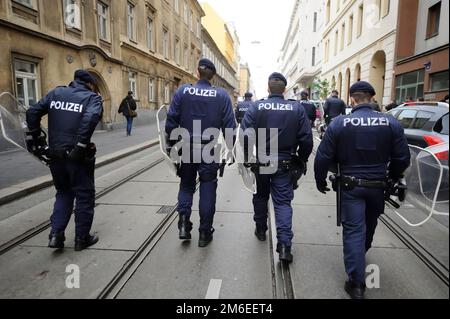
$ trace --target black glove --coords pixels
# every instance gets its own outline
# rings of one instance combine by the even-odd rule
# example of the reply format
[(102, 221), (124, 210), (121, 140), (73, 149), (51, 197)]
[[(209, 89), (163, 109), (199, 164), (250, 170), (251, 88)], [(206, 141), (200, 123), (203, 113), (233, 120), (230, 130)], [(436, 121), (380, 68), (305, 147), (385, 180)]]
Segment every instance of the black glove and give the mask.
[(327, 181), (325, 180), (321, 180), (323, 181), (316, 181), (316, 186), (319, 192), (324, 193), (322, 194), (327, 194), (325, 193), (331, 190), (328, 188)]
[(86, 148), (85, 148), (78, 145), (74, 147), (74, 148), (68, 155), (68, 159), (71, 161), (78, 162), (82, 162), (85, 160), (86, 156)]

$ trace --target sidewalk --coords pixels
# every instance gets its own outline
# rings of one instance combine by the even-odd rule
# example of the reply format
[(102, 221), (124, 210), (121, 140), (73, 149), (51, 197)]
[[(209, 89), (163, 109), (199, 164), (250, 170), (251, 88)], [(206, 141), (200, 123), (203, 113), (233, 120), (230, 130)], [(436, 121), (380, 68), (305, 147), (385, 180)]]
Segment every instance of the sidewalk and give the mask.
[[(29, 180), (47, 175), (50, 173), (48, 169), (30, 155), (22, 151), (14, 151), (0, 152), (0, 170), (1, 174), (0, 185), (0, 190)], [(92, 140), (97, 146), (98, 152), (97, 157), (113, 153), (123, 149), (143, 143), (153, 139), (157, 138), (157, 128), (156, 123), (151, 123), (153, 124), (137, 126), (133, 129), (132, 136), (127, 137), (124, 129), (119, 129), (111, 131), (99, 131), (95, 132)]]

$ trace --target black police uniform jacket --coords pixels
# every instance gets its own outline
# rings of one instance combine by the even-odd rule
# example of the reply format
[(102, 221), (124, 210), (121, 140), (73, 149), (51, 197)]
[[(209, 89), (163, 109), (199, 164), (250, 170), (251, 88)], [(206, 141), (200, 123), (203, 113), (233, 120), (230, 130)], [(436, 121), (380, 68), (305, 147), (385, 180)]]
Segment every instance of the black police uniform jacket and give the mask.
[(316, 108), (314, 104), (308, 100), (301, 100), (300, 103), (304, 108), (307, 116), (310, 121), (313, 122), (316, 120)]
[(345, 115), (346, 113), (346, 105), (344, 101), (337, 97), (330, 97), (330, 98), (326, 100), (324, 107), (325, 119), (330, 120), (340, 115)]
[(246, 113), (252, 104), (252, 101), (241, 101), (243, 102), (239, 102), (236, 108), (235, 114), (236, 118), (236, 120), (239, 124), (242, 121)]
[(389, 115), (373, 111), (371, 104), (363, 104), (354, 108), (351, 114), (337, 117), (330, 125), (318, 149), (315, 161), (315, 177), (317, 181), (324, 181), (327, 177), (328, 170), (336, 164), (340, 164), (341, 174), (367, 180), (385, 180), (388, 169), (391, 177), (398, 179), (410, 164), (410, 152), (403, 128), (395, 118)]
[(48, 113), (49, 147), (54, 150), (67, 150), (72, 148), (78, 143), (86, 145), (90, 142), (94, 130), (101, 118), (103, 108), (101, 96), (93, 92), (82, 82), (77, 80), (70, 83), (68, 87), (58, 87), (51, 91), (36, 104), (28, 109), (26, 116), (28, 127), (30, 131), (35, 131), (40, 129), (41, 118)]
[[(261, 100), (254, 103), (246, 113), (242, 123), (242, 128), (244, 131), (249, 128), (254, 128), (258, 134), (258, 128), (266, 129), (266, 150), (258, 149), (259, 157), (262, 152), (267, 152), (263, 155), (269, 154), (270, 146), (270, 128), (277, 129), (278, 149), (278, 160), (289, 160), (297, 153), (300, 158), (306, 163), (312, 151), (313, 145), (313, 141), (310, 123), (303, 108), (298, 101), (293, 101), (285, 100), (283, 95), (273, 94), (266, 100)], [(259, 146), (259, 142), (255, 145)]]

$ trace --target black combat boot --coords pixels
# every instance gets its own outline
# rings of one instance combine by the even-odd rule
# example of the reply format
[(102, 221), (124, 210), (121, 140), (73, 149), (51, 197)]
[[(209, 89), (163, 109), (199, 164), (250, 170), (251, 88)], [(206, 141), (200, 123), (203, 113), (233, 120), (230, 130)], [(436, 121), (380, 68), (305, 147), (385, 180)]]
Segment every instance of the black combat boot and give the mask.
[(206, 232), (200, 231), (198, 246), (203, 248), (204, 247), (208, 246), (208, 244), (213, 240), (213, 236), (214, 230), (213, 228), (210, 232)]
[(258, 240), (262, 241), (266, 241), (266, 231), (267, 231), (265, 227), (263, 227), (256, 225), (255, 234), (258, 239)]
[(62, 249), (64, 248), (64, 244), (65, 238), (64, 232), (60, 232), (58, 233), (50, 233), (49, 238), (49, 242), (48, 246), (49, 248)]
[(345, 291), (350, 295), (351, 299), (364, 299), (365, 289), (365, 284), (351, 281), (352, 280), (347, 280), (345, 284)]
[(292, 263), (293, 261), (293, 256), (291, 253), (291, 247), (284, 244), (277, 244), (277, 250), (276, 250), (279, 254), (279, 259), (280, 261), (284, 261), (288, 263)]
[(78, 235), (75, 239), (75, 251), (81, 251), (95, 244), (99, 241), (99, 237), (95, 235), (91, 235), (89, 234), (83, 237), (78, 237)]
[(189, 240), (192, 238), (191, 233), (192, 228), (192, 224), (188, 219), (186, 215), (181, 215), (180, 214), (178, 223), (179, 233), (179, 239), (182, 240)]

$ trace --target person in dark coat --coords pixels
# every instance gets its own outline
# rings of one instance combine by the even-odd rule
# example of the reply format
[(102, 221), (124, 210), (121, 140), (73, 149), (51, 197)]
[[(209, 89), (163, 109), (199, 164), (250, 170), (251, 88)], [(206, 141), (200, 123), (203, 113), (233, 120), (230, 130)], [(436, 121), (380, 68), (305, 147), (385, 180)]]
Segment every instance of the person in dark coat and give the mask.
[(126, 130), (127, 136), (131, 136), (131, 133), (134, 117), (131, 111), (135, 111), (137, 109), (137, 105), (136, 102), (133, 97), (133, 92), (129, 90), (127, 97), (124, 98), (121, 103), (118, 111), (119, 115), (121, 113), (126, 118), (127, 122), (127, 126)]
[(333, 90), (332, 93), (331, 97), (326, 100), (324, 107), (324, 115), (326, 124), (329, 125), (332, 120), (336, 117), (340, 115), (345, 115), (346, 113), (346, 105), (344, 101), (339, 98), (339, 93), (337, 90)]

